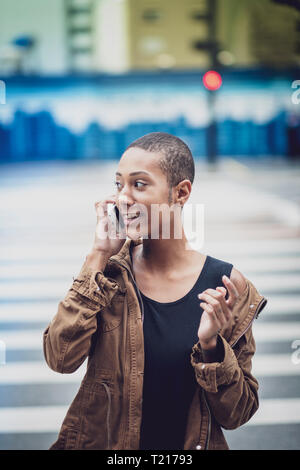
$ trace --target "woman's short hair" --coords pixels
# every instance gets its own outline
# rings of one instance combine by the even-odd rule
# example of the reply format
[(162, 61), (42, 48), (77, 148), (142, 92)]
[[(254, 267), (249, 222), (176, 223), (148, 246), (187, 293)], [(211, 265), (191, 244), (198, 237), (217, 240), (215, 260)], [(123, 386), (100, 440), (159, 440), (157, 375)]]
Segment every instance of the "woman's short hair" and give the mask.
[(154, 132), (145, 135), (132, 142), (126, 149), (137, 147), (150, 152), (161, 154), (161, 158), (159, 161), (159, 165), (162, 171), (166, 176), (170, 188), (176, 186), (181, 180), (188, 179), (192, 184), (194, 180), (195, 169), (193, 156), (187, 144), (174, 135), (162, 132)]

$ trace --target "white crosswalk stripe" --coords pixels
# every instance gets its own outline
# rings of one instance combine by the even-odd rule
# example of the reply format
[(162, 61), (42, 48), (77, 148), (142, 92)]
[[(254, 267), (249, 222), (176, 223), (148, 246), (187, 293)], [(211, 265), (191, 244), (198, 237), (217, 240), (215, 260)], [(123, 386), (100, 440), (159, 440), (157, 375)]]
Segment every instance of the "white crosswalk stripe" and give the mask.
[[(253, 330), (256, 342), (256, 343), (265, 342), (275, 342), (288, 341), (292, 342), (297, 339), (300, 339), (300, 322), (289, 322), (286, 324), (282, 324), (282, 322), (269, 322), (260, 324), (257, 322), (253, 324)], [(14, 349), (24, 350), (28, 349), (32, 350), (37, 349), (41, 349), (42, 345), (42, 331), (36, 330), (26, 330), (24, 331), (4, 331), (0, 332), (0, 339), (5, 343), (7, 350)]]
[[(79, 369), (71, 374), (62, 374), (55, 372), (49, 368), (45, 362), (37, 362), (9, 363), (1, 367), (0, 384), (11, 384), (34, 383), (38, 384), (45, 383), (55, 383), (59, 384), (70, 383), (79, 383), (83, 378), (86, 368), (86, 361), (81, 365)], [(293, 362), (291, 354), (278, 354), (274, 355), (258, 354), (253, 358), (253, 367), (252, 369), (254, 376), (259, 377), (279, 375), (280, 376), (300, 376), (300, 364)]]
[[(53, 317), (54, 316), (58, 306), (58, 301), (54, 300), (52, 301), (39, 301), (20, 303), (12, 303), (2, 304), (0, 308), (0, 328), (2, 323), (24, 322), (50, 322)], [(274, 321), (276, 321), (276, 315), (287, 314), (292, 315), (290, 314), (299, 315), (300, 313), (300, 295), (294, 295), (289, 297), (285, 295), (273, 295), (268, 297), (268, 308), (264, 309), (262, 315), (265, 317), (274, 317)]]
[[(0, 298), (13, 298), (16, 300), (39, 299), (42, 297), (55, 299), (63, 296), (67, 289), (71, 287), (72, 281), (72, 276), (69, 279), (51, 280), (21, 281), (7, 283), (3, 283), (0, 286)], [(256, 275), (252, 276), (251, 281), (253, 281), (254, 285), (259, 285), (261, 291), (267, 291), (273, 294), (279, 291), (289, 290), (297, 290), (300, 285), (300, 274), (292, 274), (282, 277), (273, 275), (269, 275), (268, 278)]]
[(86, 369), (86, 362), (81, 365), (79, 369), (71, 374), (64, 374), (58, 373), (50, 369), (45, 362), (32, 361), (34, 362), (13, 363), (9, 363), (1, 367), (0, 384), (30, 384), (53, 383), (61, 384), (70, 383), (77, 383), (79, 384), (83, 377)]
[[(78, 262), (73, 259), (69, 259), (61, 261), (57, 258), (53, 260), (48, 258), (42, 263), (36, 263), (28, 261), (24, 264), (17, 261), (0, 267), (0, 281), (4, 282), (11, 281), (15, 281), (16, 277), (23, 281), (31, 278), (35, 280), (46, 281), (56, 278), (64, 279), (69, 282), (72, 276), (71, 273), (77, 273), (81, 267), (80, 264), (82, 260), (78, 256)], [(253, 273), (257, 274), (262, 273), (269, 272), (290, 273), (294, 271), (299, 271), (300, 263), (300, 254), (293, 257), (287, 256), (273, 256), (253, 258), (254, 257), (240, 257), (231, 255), (230, 261), (247, 277), (247, 273), (253, 277)], [(81, 251), (84, 251), (84, 247), (81, 247)]]
[[(12, 408), (8, 407), (0, 410), (0, 433), (24, 433), (58, 432), (66, 412), (69, 406), (52, 406), (36, 407), (29, 407), (24, 407)], [(261, 405), (247, 426), (268, 425), (273, 425), (285, 423), (299, 423), (300, 419), (300, 399), (294, 398), (283, 400), (265, 399), (261, 401)]]

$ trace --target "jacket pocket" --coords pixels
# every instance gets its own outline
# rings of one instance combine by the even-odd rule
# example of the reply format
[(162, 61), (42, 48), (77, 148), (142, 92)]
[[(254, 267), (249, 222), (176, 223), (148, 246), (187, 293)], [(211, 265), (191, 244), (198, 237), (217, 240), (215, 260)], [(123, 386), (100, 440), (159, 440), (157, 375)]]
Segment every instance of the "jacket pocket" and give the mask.
[(111, 419), (112, 403), (114, 392), (114, 386), (113, 373), (103, 372), (103, 374), (90, 381), (85, 381), (83, 385), (84, 396), (82, 422), (82, 426), (81, 430), (83, 439), (82, 444), (82, 448), (87, 449), (92, 449), (107, 450), (111, 449)]
[(125, 295), (122, 293), (117, 293), (112, 300), (110, 305), (104, 308), (99, 315), (99, 330), (104, 333), (111, 331), (120, 326), (122, 318), (125, 313), (126, 308), (125, 307)]
[(104, 449), (110, 446), (110, 420), (111, 400), (113, 393), (114, 375), (113, 371), (101, 368), (95, 368), (91, 376), (85, 376), (75, 397), (67, 412), (57, 439), (48, 450), (62, 450), (83, 449), (87, 448), (96, 449)]

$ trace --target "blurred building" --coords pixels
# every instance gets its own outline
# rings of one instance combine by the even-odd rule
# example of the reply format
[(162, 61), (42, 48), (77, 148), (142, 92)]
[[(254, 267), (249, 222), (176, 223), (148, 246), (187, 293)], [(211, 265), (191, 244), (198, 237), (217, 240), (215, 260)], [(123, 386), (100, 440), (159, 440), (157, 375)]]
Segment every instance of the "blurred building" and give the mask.
[[(221, 47), (226, 51), (230, 52), (235, 65), (245, 67), (257, 66), (261, 67), (268, 66), (276, 68), (293, 67), (300, 65), (300, 11), (295, 7), (298, 2), (269, 0), (218, 0), (218, 21), (217, 34)], [(225, 53), (225, 64), (227, 58)]]
[(127, 0), (129, 41), (129, 54), (130, 68), (141, 68), (145, 69), (154, 68), (187, 68), (208, 67), (210, 63), (210, 51), (213, 45), (209, 42), (211, 38), (211, 28), (214, 22), (214, 17), (208, 0), (167, 0), (163, 1), (155, 0)]
[(130, 47), (130, 68), (165, 68), (172, 67), (177, 68), (206, 67), (210, 65), (211, 53), (216, 49), (217, 58), (221, 65), (232, 66), (261, 66), (265, 65), (276, 67), (294, 66), (300, 64), (300, 14), (298, 10), (289, 6), (277, 4), (271, 0), (219, 0), (215, 1), (207, 0), (127, 0), (129, 41)]
[[(135, 69), (178, 69), (205, 68), (211, 65), (213, 56), (223, 66), (250, 67), (255, 66), (287, 67), (300, 65), (300, 14), (297, 8), (279, 3), (275, 0), (45, 0), (28, 0), (21, 2), (17, 0), (0, 0), (0, 74), (20, 73), (48, 75), (57, 75), (80, 72), (89, 73), (97, 72), (120, 73)], [(31, 47), (24, 47), (24, 38)], [(287, 3), (296, 5), (296, 1)]]
[[(36, 0), (27, 0), (21, 2), (17, 0), (0, 0), (0, 76), (10, 75), (14, 73), (47, 75), (51, 74), (60, 75), (67, 72), (66, 26), (64, 12), (64, 0), (48, 0), (44, 1)], [(18, 39), (25, 37), (35, 40), (34, 47), (30, 50), (15, 44)]]

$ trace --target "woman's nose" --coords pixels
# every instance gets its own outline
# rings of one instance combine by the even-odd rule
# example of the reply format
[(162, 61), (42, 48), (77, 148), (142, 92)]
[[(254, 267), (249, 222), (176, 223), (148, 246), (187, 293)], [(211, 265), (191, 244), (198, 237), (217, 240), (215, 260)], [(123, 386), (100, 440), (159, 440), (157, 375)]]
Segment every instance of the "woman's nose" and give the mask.
[(133, 201), (131, 197), (121, 192), (118, 196), (118, 201), (119, 209), (121, 212), (125, 212), (127, 211), (127, 207), (132, 205), (133, 203)]

